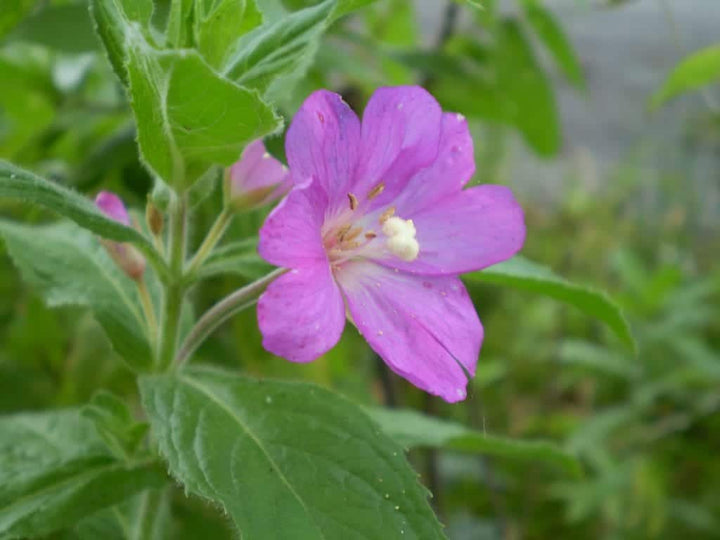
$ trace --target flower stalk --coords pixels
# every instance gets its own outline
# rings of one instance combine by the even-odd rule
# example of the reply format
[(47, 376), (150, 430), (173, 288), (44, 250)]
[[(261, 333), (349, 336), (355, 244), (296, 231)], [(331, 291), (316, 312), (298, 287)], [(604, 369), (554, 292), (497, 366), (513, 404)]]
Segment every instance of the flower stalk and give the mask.
[(183, 366), (194, 352), (207, 338), (213, 332), (231, 317), (256, 303), (258, 298), (270, 283), (289, 269), (281, 268), (270, 273), (256, 281), (234, 292), (216, 304), (202, 316), (189, 333), (178, 353), (174, 362), (177, 367)]
[(157, 343), (158, 324), (152, 300), (149, 293), (145, 280), (143, 279), (137, 281), (138, 291), (147, 325), (150, 341), (154, 347)]
[(183, 267), (185, 258), (187, 211), (187, 201), (185, 195), (181, 195), (175, 201), (170, 211), (169, 246), (169, 263), (170, 279), (165, 289), (164, 312), (158, 352), (158, 371), (165, 371), (171, 364), (177, 345), (179, 324), (185, 288), (183, 284)]
[(203, 242), (191, 261), (185, 275), (190, 276), (194, 275), (207, 258), (223, 236), (231, 222), (234, 215), (233, 211), (229, 207), (225, 207), (218, 216)]

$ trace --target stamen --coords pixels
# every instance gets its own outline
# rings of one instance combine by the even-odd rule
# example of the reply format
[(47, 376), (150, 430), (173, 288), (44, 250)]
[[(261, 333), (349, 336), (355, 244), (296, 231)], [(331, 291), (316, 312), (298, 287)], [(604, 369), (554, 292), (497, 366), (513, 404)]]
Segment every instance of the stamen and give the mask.
[(348, 224), (343, 226), (337, 231), (336, 237), (337, 239), (342, 242), (346, 233), (351, 229), (351, 226), (352, 225)]
[(351, 229), (342, 237), (343, 242), (348, 242), (353, 240), (359, 236), (362, 232), (364, 230), (360, 227), (356, 227)]
[(379, 195), (384, 191), (385, 187), (385, 186), (384, 182), (381, 182), (378, 184), (370, 190), (367, 196), (367, 200), (371, 200)]
[(396, 209), (394, 206), (387, 209), (381, 214), (379, 218), (379, 222), (381, 225), (383, 224), (394, 215)]
[(348, 195), (350, 210), (353, 211), (358, 207), (358, 200), (356, 196), (352, 193), (348, 193)]
[(371, 240), (377, 237), (377, 235), (374, 231), (370, 231), (366, 233), (364, 235), (366, 239)]

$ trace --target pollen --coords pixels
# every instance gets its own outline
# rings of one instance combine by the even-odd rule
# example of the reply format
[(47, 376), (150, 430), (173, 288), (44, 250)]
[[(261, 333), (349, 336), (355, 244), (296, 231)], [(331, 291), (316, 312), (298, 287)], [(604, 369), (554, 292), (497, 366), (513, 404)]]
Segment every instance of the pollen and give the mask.
[(384, 224), (387, 220), (393, 216), (395, 212), (395, 207), (390, 207), (381, 214), (378, 220), (380, 224)]
[(367, 197), (368, 200), (371, 200), (379, 195), (383, 192), (385, 188), (385, 183), (381, 182), (371, 189), (368, 194)]
[(398, 217), (389, 217), (383, 224), (383, 233), (387, 236), (386, 245), (389, 251), (401, 259), (408, 262), (415, 260), (419, 253), (420, 247), (416, 237), (416, 230), (412, 220), (404, 220)]
[(356, 196), (352, 193), (348, 193), (348, 195), (350, 210), (354, 211), (358, 206), (358, 200)]
[(348, 242), (353, 240), (357, 238), (363, 231), (364, 230), (360, 227), (354, 227), (356, 228), (352, 228), (345, 233), (342, 238), (343, 243), (344, 242)]

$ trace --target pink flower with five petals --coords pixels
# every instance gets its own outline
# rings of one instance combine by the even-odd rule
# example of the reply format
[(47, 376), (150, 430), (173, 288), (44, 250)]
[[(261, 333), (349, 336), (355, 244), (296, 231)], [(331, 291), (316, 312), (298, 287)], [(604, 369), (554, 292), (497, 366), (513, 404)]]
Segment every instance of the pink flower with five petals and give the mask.
[(444, 113), (431, 95), (417, 86), (378, 89), (367, 105), (361, 122), (339, 95), (319, 90), (306, 100), (292, 122), (286, 137), (286, 154), (295, 187), (268, 217), (260, 232), (259, 252), (267, 262), (292, 269), (270, 285), (258, 302), (258, 319), (265, 349), (294, 362), (311, 362), (335, 346), (344, 330), (346, 316), (391, 369), (421, 389), (454, 403), (465, 398), (468, 378), (474, 375), (484, 331), (470, 298), (458, 274), (478, 270), (510, 258), (522, 247), (525, 235), (523, 212), (508, 188), (491, 184), (463, 189), (475, 170), (472, 140), (465, 119), (460, 114)]

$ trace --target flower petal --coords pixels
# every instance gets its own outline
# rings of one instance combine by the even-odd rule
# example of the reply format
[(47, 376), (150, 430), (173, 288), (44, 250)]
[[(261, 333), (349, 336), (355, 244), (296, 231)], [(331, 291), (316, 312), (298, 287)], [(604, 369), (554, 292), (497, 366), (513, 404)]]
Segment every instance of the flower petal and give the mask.
[(360, 122), (355, 114), (339, 95), (325, 90), (319, 90), (310, 95), (305, 101), (293, 119), (286, 137), (286, 152), (289, 166), (296, 178), (315, 177), (329, 196), (330, 201), (347, 201), (347, 193), (356, 168), (360, 138)]
[(311, 178), (293, 189), (268, 216), (260, 230), (258, 250), (261, 257), (271, 264), (293, 268), (311, 266), (327, 260), (322, 241), (321, 231), (328, 203), (326, 194), (318, 182)]
[(343, 300), (337, 285), (332, 277), (329, 265), (325, 263), (320, 263), (313, 266), (292, 270), (273, 281), (259, 299), (257, 311), (258, 321), (265, 349), (292, 362), (310, 362), (328, 351), (338, 342), (345, 324), (345, 310)]
[(475, 170), (475, 165), (473, 141), (465, 117), (455, 113), (444, 113), (442, 119), (442, 128), (438, 155), (432, 165), (422, 170), (412, 178), (393, 203), (396, 208), (397, 214), (401, 216), (410, 216), (448, 195), (453, 194), (461, 190), (474, 174)]
[(510, 258), (522, 248), (526, 234), (523, 211), (508, 187), (496, 185), (481, 185), (451, 195), (414, 214), (402, 216), (413, 220), (420, 249), (418, 258), (410, 262), (403, 261), (396, 257), (389, 256), (380, 261), (384, 265), (412, 273), (427, 275), (453, 275), (482, 269)]
[(371, 346), (394, 371), (415, 385), (450, 402), (465, 399), (467, 380), (465, 372), (474, 375), (484, 331), (463, 283), (455, 277), (436, 277), (414, 276), (388, 269), (370, 262), (360, 262), (343, 266), (336, 275), (345, 296), (353, 322)]
[(438, 152), (442, 118), (442, 111), (436, 100), (423, 88), (415, 86), (381, 87), (372, 96), (364, 112), (362, 124), (362, 138), (358, 169), (352, 190), (362, 203), (380, 183), (384, 184), (384, 190), (375, 197), (368, 207), (375, 208), (394, 199), (403, 189), (412, 176), (433, 162)]

